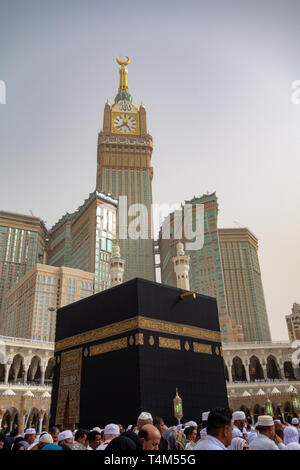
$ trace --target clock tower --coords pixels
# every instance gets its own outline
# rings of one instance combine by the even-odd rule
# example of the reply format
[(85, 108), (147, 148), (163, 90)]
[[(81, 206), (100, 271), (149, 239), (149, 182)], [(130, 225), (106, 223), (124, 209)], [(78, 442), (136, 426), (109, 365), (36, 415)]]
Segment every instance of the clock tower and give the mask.
[[(125, 259), (125, 270), (124, 281), (135, 277), (139, 277), (155, 281), (155, 270), (152, 209), (152, 187), (153, 169), (151, 165), (151, 159), (153, 147), (152, 138), (147, 131), (145, 107), (141, 104), (139, 108), (134, 104), (128, 86), (126, 66), (131, 62), (128, 56), (126, 61), (122, 61), (117, 57), (117, 61), (120, 66), (120, 81), (118, 91), (113, 106), (107, 101), (104, 110), (103, 128), (98, 135), (97, 164), (97, 189), (110, 194), (119, 199), (119, 244), (122, 258)], [(134, 237), (128, 229), (133, 226), (136, 228)]]

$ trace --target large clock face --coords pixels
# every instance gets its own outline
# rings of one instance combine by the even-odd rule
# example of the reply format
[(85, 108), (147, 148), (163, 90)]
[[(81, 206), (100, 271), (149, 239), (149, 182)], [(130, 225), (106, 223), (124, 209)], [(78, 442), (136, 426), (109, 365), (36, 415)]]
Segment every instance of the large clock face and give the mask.
[(116, 116), (113, 122), (114, 124), (114, 128), (118, 131), (122, 133), (130, 133), (136, 131), (137, 127), (137, 122), (135, 118), (131, 115), (124, 113), (125, 114), (120, 114)]

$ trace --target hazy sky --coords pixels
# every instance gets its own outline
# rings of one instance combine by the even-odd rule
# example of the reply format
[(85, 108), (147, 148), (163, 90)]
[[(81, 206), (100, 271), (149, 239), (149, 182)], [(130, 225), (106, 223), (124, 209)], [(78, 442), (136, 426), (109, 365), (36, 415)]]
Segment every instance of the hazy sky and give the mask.
[(273, 341), (288, 339), (284, 315), (290, 313), (293, 302), (300, 302), (300, 106), (291, 104), (292, 82), (300, 79), (300, 2), (288, 0), (220, 0), (192, 1), (164, 0), (156, 1), (48, 0), (0, 0), (0, 80), (5, 81), (7, 89), (7, 105), (0, 105), (0, 209), (29, 214), (29, 210), (46, 221), (49, 228), (66, 212), (75, 210), (95, 188), (97, 135), (102, 126), (104, 104), (107, 98), (113, 101), (117, 92), (119, 76), (115, 57), (128, 55), (132, 60), (128, 68), (129, 87), (136, 104), (145, 103), (149, 128), (154, 140), (153, 165), (154, 169), (153, 190), (154, 202), (169, 203), (180, 202), (209, 191), (216, 191), (219, 204), (219, 227), (247, 226), (259, 239), (259, 255), (267, 307)]

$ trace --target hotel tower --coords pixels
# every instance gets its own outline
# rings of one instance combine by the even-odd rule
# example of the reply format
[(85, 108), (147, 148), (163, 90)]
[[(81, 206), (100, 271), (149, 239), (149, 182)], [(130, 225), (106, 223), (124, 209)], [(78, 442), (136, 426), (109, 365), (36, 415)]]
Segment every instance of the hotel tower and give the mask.
[[(118, 92), (112, 105), (107, 100), (104, 110), (103, 128), (100, 132), (98, 138), (97, 163), (97, 190), (104, 192), (119, 200), (117, 226), (121, 256), (125, 261), (124, 281), (135, 277), (139, 277), (155, 281), (155, 267), (153, 233), (152, 226), (153, 222), (152, 215), (152, 187), (153, 169), (151, 165), (151, 159), (153, 147), (152, 136), (147, 132), (146, 113), (145, 107), (141, 104), (139, 108), (134, 104), (128, 86), (126, 66), (130, 63), (128, 56), (126, 61), (120, 61), (118, 56), (117, 61), (120, 66), (120, 80)], [(135, 227), (136, 237), (128, 236), (129, 227)], [(141, 211), (141, 207), (147, 209)]]

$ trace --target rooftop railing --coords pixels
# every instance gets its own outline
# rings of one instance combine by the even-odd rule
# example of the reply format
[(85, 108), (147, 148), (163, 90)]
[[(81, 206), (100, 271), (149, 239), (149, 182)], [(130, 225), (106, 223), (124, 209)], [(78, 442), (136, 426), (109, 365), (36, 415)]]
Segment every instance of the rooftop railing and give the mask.
[(43, 385), (42, 385), (38, 383), (26, 383), (18, 382), (20, 383), (8, 382), (6, 385), (2, 380), (0, 383), (0, 387), (6, 386), (4, 387), (9, 388), (14, 388), (12, 389), (25, 388), (31, 388), (29, 389), (36, 388), (46, 388), (50, 389), (52, 388), (52, 384), (48, 383), (46, 383)]
[(54, 342), (41, 341), (25, 338), (21, 338), (5, 336), (0, 335), (0, 343), (1, 341), (3, 342), (7, 341), (12, 342), (21, 342), (31, 344), (35, 344), (38, 346), (47, 346), (54, 349)]
[(233, 384), (231, 385), (242, 384), (254, 384), (263, 383), (265, 384), (279, 382), (286, 382), (284, 383), (293, 382), (300, 382), (300, 379), (294, 378), (285, 378), (283, 379), (258, 379), (247, 381), (230, 381), (226, 380), (227, 384)]
[(287, 346), (293, 344), (289, 341), (266, 341), (262, 342), (258, 341), (253, 341), (255, 342), (244, 342), (226, 343), (222, 343), (222, 347), (227, 349), (239, 347), (244, 348), (250, 348), (253, 346), (263, 346), (265, 345), (266, 347), (273, 346), (278, 346), (282, 345)]

